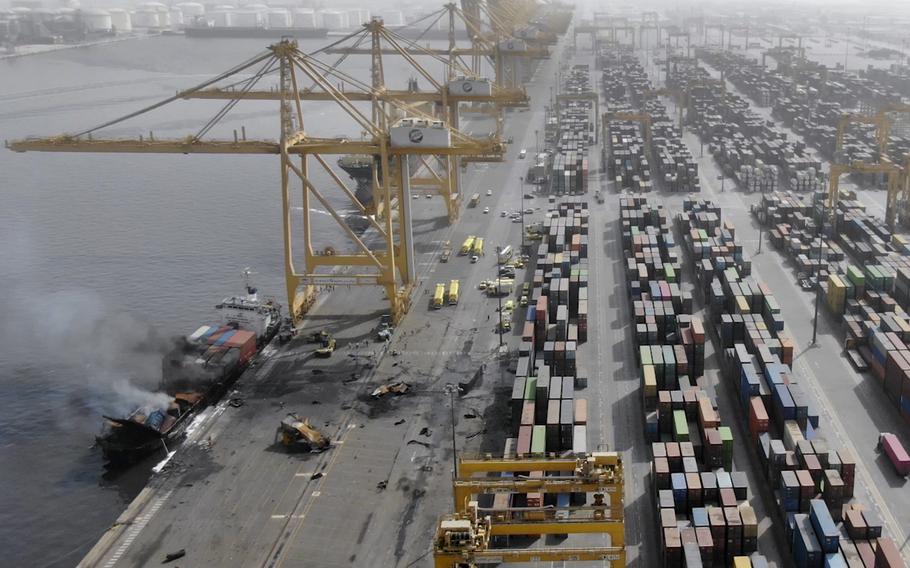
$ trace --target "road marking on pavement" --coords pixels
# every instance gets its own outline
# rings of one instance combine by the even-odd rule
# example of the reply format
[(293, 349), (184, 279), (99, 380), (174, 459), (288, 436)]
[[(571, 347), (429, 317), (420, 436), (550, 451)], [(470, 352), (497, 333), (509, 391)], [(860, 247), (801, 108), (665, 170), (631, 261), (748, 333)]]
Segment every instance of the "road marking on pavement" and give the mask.
[[(824, 409), (839, 440), (843, 444), (856, 456), (860, 455), (855, 446), (847, 435), (844, 427), (837, 414), (830, 410), (834, 408), (824, 391), (818, 387), (819, 380), (804, 359), (800, 359), (796, 364), (802, 374), (810, 378), (809, 385), (815, 394), (818, 400), (822, 402)], [(863, 483), (873, 500), (873, 504), (879, 507), (883, 517), (896, 542), (904, 542), (907, 537), (888, 507), (884, 498), (872, 481), (870, 473), (863, 460), (857, 459), (856, 468), (863, 479)], [(798, 346), (794, 343), (794, 349), (798, 350)]]
[(105, 568), (113, 568), (119, 560), (126, 552), (136, 538), (173, 492), (173, 488), (166, 493), (156, 499), (150, 508), (147, 513), (137, 518), (133, 525), (130, 528), (123, 543), (111, 557), (105, 565)]
[(308, 477), (313, 475), (313, 472), (297, 472), (296, 474), (295, 472), (295, 477)]

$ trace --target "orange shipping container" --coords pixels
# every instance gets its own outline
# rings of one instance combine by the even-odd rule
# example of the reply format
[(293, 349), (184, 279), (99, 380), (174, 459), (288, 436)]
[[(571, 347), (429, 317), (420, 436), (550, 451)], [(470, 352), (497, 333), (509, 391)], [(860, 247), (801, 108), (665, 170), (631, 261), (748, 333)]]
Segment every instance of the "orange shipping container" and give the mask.
[(749, 423), (749, 429), (753, 442), (757, 442), (760, 433), (767, 432), (769, 428), (769, 420), (767, 412), (760, 397), (752, 397), (750, 400)]
[(577, 398), (574, 402), (574, 423), (577, 425), (587, 425), (587, 403), (586, 399), (582, 398)]

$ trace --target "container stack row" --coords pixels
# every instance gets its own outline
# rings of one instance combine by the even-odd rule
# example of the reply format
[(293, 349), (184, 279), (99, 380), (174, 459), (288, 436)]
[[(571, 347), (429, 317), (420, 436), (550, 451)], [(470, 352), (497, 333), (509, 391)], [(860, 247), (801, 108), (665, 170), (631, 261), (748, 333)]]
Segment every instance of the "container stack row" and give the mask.
[(569, 452), (586, 453), (586, 403), (574, 396), (575, 388), (586, 386), (587, 379), (577, 360), (577, 345), (587, 339), (588, 287), (588, 264), (587, 245), (589, 215), (586, 202), (560, 204), (545, 221), (543, 239), (538, 249), (528, 308), (526, 314), (511, 401), (511, 421), (517, 440), (517, 455), (538, 455)]
[[(586, 335), (587, 301), (587, 269), (588, 208), (586, 203), (561, 203), (546, 219), (543, 239), (538, 249), (528, 308), (509, 405), (511, 435), (506, 440), (503, 455), (507, 458), (555, 455), (584, 455), (588, 454), (587, 433), (588, 400), (576, 396), (576, 388), (587, 386), (587, 375), (578, 365), (576, 359), (577, 336), (582, 315)], [(582, 493), (499, 493), (483, 496), (494, 520), (508, 520), (527, 513), (515, 512), (517, 508), (550, 506), (561, 508), (586, 505), (586, 495)], [(530, 477), (545, 476), (544, 471), (525, 472)], [(549, 509), (542, 520), (553, 518), (555, 511)], [(574, 296), (577, 305), (569, 306)]]
[(652, 484), (658, 508), (662, 566), (681, 567), (739, 565), (766, 566), (765, 558), (757, 553), (758, 518), (749, 502), (748, 484), (744, 473), (733, 470), (732, 450), (733, 436), (729, 427), (722, 425), (716, 405), (697, 382), (704, 366), (704, 331), (700, 319), (692, 316), (692, 298), (678, 288), (679, 262), (677, 248), (664, 209), (648, 205), (647, 198), (620, 198), (622, 242), (627, 263), (627, 282), (636, 332), (647, 437), (652, 443)]
[[(639, 192), (648, 192), (654, 187), (649, 166), (654, 166), (660, 188), (670, 191), (700, 191), (697, 163), (682, 140), (680, 132), (660, 100), (637, 56), (628, 47), (610, 46), (602, 49), (604, 55), (602, 81), (609, 112), (620, 112), (647, 117), (647, 127), (640, 121), (616, 121), (607, 125), (607, 142), (604, 149), (609, 176), (622, 187), (627, 187)], [(645, 128), (649, 129), (649, 141), (645, 137)]]
[(783, 253), (795, 257), (799, 270), (817, 274), (823, 303), (832, 314), (843, 322), (848, 352), (855, 352), (881, 386), (904, 420), (910, 425), (910, 371), (903, 355), (910, 350), (910, 316), (905, 312), (910, 306), (910, 242), (905, 236), (891, 233), (878, 219), (867, 214), (865, 207), (855, 200), (840, 200), (824, 237), (816, 237), (823, 210), (824, 193), (818, 193), (812, 202), (790, 195), (772, 195), (763, 200), (762, 212), (769, 225), (772, 244)]
[[(688, 202), (677, 218), (687, 252), (696, 264), (696, 277), (705, 297), (723, 356), (723, 380), (730, 383), (739, 397), (742, 419), (757, 450), (762, 472), (768, 481), (784, 524), (792, 557), (797, 567), (846, 566), (903, 566), (892, 540), (881, 535), (882, 522), (869, 507), (853, 500), (857, 458), (847, 449), (831, 449), (820, 434), (820, 419), (807, 388), (801, 384), (787, 359), (792, 357), (792, 342), (783, 334), (784, 328), (779, 309), (774, 310), (773, 296), (768, 285), (745, 278), (746, 260), (741, 257), (731, 266), (719, 256), (710, 255), (707, 264), (697, 247), (703, 232), (724, 244), (713, 243), (710, 248), (722, 246), (736, 252), (738, 246), (733, 225), (723, 219), (720, 209), (709, 203)], [(761, 296), (761, 314), (757, 315), (755, 295), (748, 293), (757, 289)], [(741, 317), (744, 323), (743, 334), (737, 334), (735, 322)], [(731, 319), (734, 323), (732, 333), (723, 329)]]
[(726, 175), (733, 177), (742, 189), (749, 191), (775, 191), (784, 183), (794, 188), (814, 189), (820, 183), (821, 163), (804, 155), (804, 144), (787, 141), (787, 134), (762, 118), (751, 109), (749, 103), (737, 95), (722, 88), (700, 67), (682, 67), (668, 76), (668, 87), (687, 93), (687, 122), (695, 127), (696, 131)]
[[(589, 146), (594, 142), (594, 122), (591, 117), (594, 112), (593, 101), (585, 98), (559, 100), (556, 138), (550, 178), (550, 192), (557, 195), (580, 195), (586, 193), (588, 189), (589, 166), (588, 153)], [(584, 95), (592, 93), (589, 65), (573, 65), (563, 76), (563, 81), (559, 93), (569, 95)]]
[[(782, 70), (771, 70), (744, 54), (714, 49), (700, 50), (700, 55), (706, 63), (724, 72), (726, 78), (761, 107), (772, 107), (772, 115), (799, 135), (828, 158), (835, 158), (837, 125), (845, 114), (860, 113), (863, 103), (875, 108), (888, 103), (900, 103), (901, 97), (898, 92), (870, 78), (862, 78), (853, 73), (827, 69), (804, 68), (795, 73), (784, 74)], [(872, 163), (879, 159), (874, 125), (852, 124), (845, 132), (840, 161), (860, 160)], [(890, 139), (889, 154), (896, 159), (901, 159), (910, 149), (910, 140), (897, 134)]]

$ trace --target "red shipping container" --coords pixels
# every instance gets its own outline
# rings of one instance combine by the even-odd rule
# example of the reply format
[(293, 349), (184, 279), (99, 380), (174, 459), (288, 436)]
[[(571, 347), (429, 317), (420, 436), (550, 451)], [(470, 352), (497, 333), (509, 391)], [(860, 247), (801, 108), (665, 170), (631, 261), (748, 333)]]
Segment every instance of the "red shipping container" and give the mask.
[(533, 430), (533, 426), (526, 425), (522, 425), (519, 429), (518, 442), (516, 451), (519, 456), (530, 454), (531, 446), (531, 442)]
[(878, 538), (875, 554), (875, 568), (904, 568), (905, 565), (902, 559), (899, 551), (893, 540), (887, 537)]
[(861, 541), (855, 541), (856, 548), (863, 562), (865, 568), (875, 568), (875, 552), (871, 545), (870, 541), (863, 540)]
[(535, 404), (535, 400), (526, 400), (523, 404), (520, 425), (523, 426), (534, 426)]
[(237, 330), (223, 345), (239, 349), (240, 353), (240, 360), (241, 364), (245, 364), (256, 353), (256, 335), (254, 332), (245, 330)]
[(753, 443), (757, 443), (760, 434), (769, 430), (769, 420), (768, 415), (761, 398), (756, 396), (750, 399), (749, 424), (749, 429)]
[(699, 398), (698, 403), (699, 423), (703, 429), (710, 428), (715, 428), (719, 427), (719, 418), (709, 399), (705, 398)]

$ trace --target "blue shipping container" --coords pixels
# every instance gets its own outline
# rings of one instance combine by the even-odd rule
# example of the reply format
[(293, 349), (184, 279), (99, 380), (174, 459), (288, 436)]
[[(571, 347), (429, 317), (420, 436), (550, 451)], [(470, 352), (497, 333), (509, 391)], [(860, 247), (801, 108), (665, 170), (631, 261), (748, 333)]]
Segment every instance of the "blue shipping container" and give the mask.
[(810, 521), (824, 553), (834, 553), (838, 551), (839, 547), (839, 533), (827, 507), (826, 503), (820, 499), (812, 499), (810, 502)]

